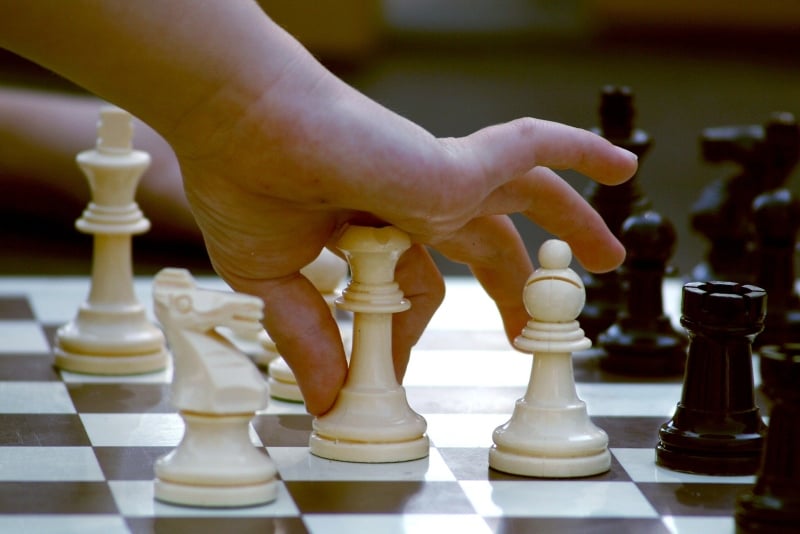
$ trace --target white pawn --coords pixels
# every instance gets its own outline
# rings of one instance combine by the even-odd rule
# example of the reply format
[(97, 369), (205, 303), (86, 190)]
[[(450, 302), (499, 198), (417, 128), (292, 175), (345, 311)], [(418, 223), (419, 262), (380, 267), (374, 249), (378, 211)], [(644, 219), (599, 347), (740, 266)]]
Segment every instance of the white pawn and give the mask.
[(493, 432), (494, 445), (489, 452), (489, 465), (496, 470), (523, 476), (561, 478), (589, 476), (607, 471), (611, 467), (607, 433), (593, 424), (588, 416), (585, 403), (576, 395), (571, 353), (589, 348), (591, 344), (576, 320), (585, 304), (585, 289), (580, 277), (569, 268), (572, 256), (569, 246), (564, 241), (548, 240), (539, 249), (540, 268), (533, 273), (526, 283), (523, 295), (525, 307), (532, 318), (513, 343), (519, 349), (534, 355), (530, 381), (525, 396), (517, 401), (511, 419)]
[[(317, 258), (300, 271), (321, 294), (326, 301), (333, 315), (335, 316), (335, 300), (338, 296), (338, 289), (347, 274), (347, 262), (327, 249), (323, 249)], [(302, 394), (298, 386), (293, 372), (284, 359), (280, 356), (274, 342), (268, 340), (276, 356), (268, 362), (270, 393), (273, 398), (297, 402), (303, 402)], [(341, 332), (347, 346), (347, 333)]]
[(367, 463), (408, 461), (429, 456), (429, 444), (426, 421), (409, 407), (404, 388), (398, 384), (394, 369), (392, 350), (392, 315), (411, 308), (394, 278), (395, 266), (401, 254), (411, 246), (409, 236), (394, 227), (377, 228), (350, 226), (336, 245), (343, 251), (351, 267), (352, 280), (336, 303), (339, 308), (354, 312), (351, 360), (346, 380), (333, 408), (326, 414), (315, 419), (309, 444), (312, 454), (329, 459)]
[(55, 366), (65, 370), (89, 374), (120, 375), (151, 372), (167, 367), (168, 356), (162, 332), (148, 320), (145, 309), (138, 301), (134, 293), (131, 254), (131, 235), (147, 232), (151, 225), (143, 215), (134, 199), (137, 183), (150, 162), (148, 153), (132, 149), (132, 115), (118, 108), (107, 106), (101, 110), (96, 148), (78, 153), (77, 162), (87, 177), (92, 193), (92, 200), (76, 223), (77, 230), (94, 236), (91, 288), (88, 298), (81, 306), (74, 320), (61, 327), (55, 337)]
[(277, 470), (263, 448), (254, 445), (250, 437), (250, 422), (257, 411), (265, 409), (268, 402), (268, 388), (261, 374), (250, 359), (216, 329), (222, 326), (241, 332), (258, 332), (261, 327), (263, 301), (253, 296), (236, 293), (197, 289), (189, 272), (181, 269), (163, 269), (156, 277), (154, 283), (154, 307), (167, 335), (174, 357), (174, 372), (171, 391), (172, 401), (185, 423), (185, 434), (176, 449), (156, 461), (155, 468), (154, 497), (159, 500), (182, 505), (212, 507), (252, 506), (274, 500), (277, 495)]

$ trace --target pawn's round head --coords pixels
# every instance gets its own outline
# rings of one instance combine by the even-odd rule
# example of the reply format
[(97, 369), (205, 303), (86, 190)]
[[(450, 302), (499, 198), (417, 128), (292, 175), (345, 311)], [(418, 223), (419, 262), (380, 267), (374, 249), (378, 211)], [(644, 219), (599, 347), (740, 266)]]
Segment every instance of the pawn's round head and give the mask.
[(526, 283), (523, 294), (523, 300), (526, 310), (533, 319), (543, 322), (569, 322), (575, 320), (579, 315), (585, 304), (585, 289), (582, 281), (578, 275), (569, 268), (572, 258), (572, 254), (568, 244), (562, 241), (553, 239), (547, 241), (540, 247), (538, 257), (541, 267), (530, 276)]

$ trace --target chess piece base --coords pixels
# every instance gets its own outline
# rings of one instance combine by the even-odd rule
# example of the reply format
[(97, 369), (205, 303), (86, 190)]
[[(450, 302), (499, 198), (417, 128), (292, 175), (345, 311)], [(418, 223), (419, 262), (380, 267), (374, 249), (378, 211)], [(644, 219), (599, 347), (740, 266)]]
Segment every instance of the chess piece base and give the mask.
[(251, 506), (272, 501), (277, 497), (277, 471), (272, 461), (263, 450), (255, 446), (250, 439), (248, 426), (254, 414), (195, 414), (180, 412), (186, 424), (185, 434), (178, 447), (155, 462), (154, 497), (159, 500), (181, 505), (211, 507), (230, 507)]
[(551, 478), (568, 478), (595, 475), (609, 470), (611, 457), (608, 448), (608, 436), (604, 431), (593, 424), (588, 416), (584, 402), (574, 398), (571, 405), (556, 407), (533, 404), (521, 398), (516, 404), (511, 419), (505, 424), (495, 429), (492, 437), (494, 444), (489, 453), (489, 466), (496, 470), (523, 476)]
[(245, 507), (261, 505), (273, 501), (277, 498), (278, 483), (274, 480), (265, 483), (239, 487), (231, 486), (215, 486), (211, 485), (205, 486), (175, 483), (156, 479), (154, 483), (154, 498), (160, 501), (185, 506), (210, 507)]
[(410, 408), (403, 388), (397, 384), (393, 389), (376, 391), (344, 387), (340, 392), (335, 406), (326, 414), (315, 419), (309, 444), (311, 453), (324, 458), (352, 462), (374, 463), (379, 462), (402, 462), (426, 457), (429, 453), (429, 440), (426, 434), (427, 424), (424, 418)]
[(508, 451), (501, 450), (495, 445), (489, 450), (489, 464), (492, 469), (507, 473), (524, 476), (546, 478), (570, 478), (590, 476), (606, 472), (610, 469), (611, 457), (610, 453), (607, 449), (590, 456), (563, 458), (525, 455)]
[(123, 306), (113, 307), (93, 306), (88, 303), (83, 304), (75, 319), (59, 328), (55, 337), (55, 366), (61, 369), (79, 373), (101, 375), (133, 375), (160, 371), (167, 367), (169, 356), (163, 333), (148, 320), (143, 307), (135, 302)]
[(771, 496), (744, 494), (737, 499), (735, 516), (736, 528), (737, 533), (746, 533), (793, 534), (797, 532), (800, 524), (800, 502), (794, 501), (777, 500)]
[(169, 356), (167, 350), (160, 350), (149, 354), (133, 355), (121, 355), (115, 354), (103, 355), (97, 354), (91, 355), (71, 353), (57, 347), (55, 351), (55, 366), (62, 370), (84, 374), (115, 376), (145, 374), (160, 371), (167, 367)]
[(304, 399), (300, 390), (297, 384), (289, 383), (285, 383), (269, 377), (268, 382), (270, 392), (270, 396), (275, 399), (288, 402), (300, 403), (304, 403)]
[(310, 452), (316, 456), (333, 460), (358, 463), (389, 463), (409, 461), (428, 457), (430, 444), (427, 435), (409, 441), (395, 442), (360, 442), (326, 438), (315, 432), (310, 437)]
[(270, 362), (268, 369), (269, 375), (268, 382), (270, 390), (270, 396), (276, 399), (294, 402), (304, 402), (304, 400), (293, 373), (286, 362), (282, 357), (278, 357)]
[[(664, 424), (659, 432), (660, 440), (656, 448), (656, 464), (675, 471), (720, 476), (734, 476), (753, 475), (758, 469), (761, 462), (763, 438), (761, 434), (746, 435), (716, 439), (693, 435), (678, 437), (685, 447), (675, 446), (675, 433), (680, 431)], [(686, 448), (687, 440), (696, 442), (694, 447)], [(727, 446), (731, 449), (725, 453), (719, 450)]]

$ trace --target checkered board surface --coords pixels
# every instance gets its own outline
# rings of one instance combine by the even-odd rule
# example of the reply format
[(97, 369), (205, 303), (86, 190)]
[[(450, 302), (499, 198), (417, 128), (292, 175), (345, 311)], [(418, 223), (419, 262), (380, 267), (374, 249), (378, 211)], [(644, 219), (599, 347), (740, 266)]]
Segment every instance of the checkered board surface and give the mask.
[[(72, 319), (89, 290), (88, 278), (0, 278), (0, 532), (116, 533), (120, 532), (443, 533), (537, 532), (716, 533), (734, 531), (732, 512), (736, 496), (750, 487), (755, 477), (708, 477), (672, 472), (655, 466), (654, 453), (658, 426), (670, 418), (681, 393), (680, 378), (642, 381), (605, 374), (598, 369), (596, 353), (589, 351), (574, 357), (578, 391), (595, 423), (609, 433), (612, 458), (611, 471), (596, 477), (566, 480), (527, 479), (495, 472), (487, 467), (492, 430), (510, 417), (515, 400), (523, 395), (530, 373), (531, 357), (510, 349), (493, 306), (472, 280), (448, 279), (448, 296), (415, 350), (405, 381), (410, 405), (427, 419), (431, 448), (428, 459), (403, 463), (372, 465), (329, 461), (309, 455), (307, 446), (312, 420), (300, 405), (275, 400), (252, 420), (254, 443), (264, 446), (278, 468), (281, 486), (275, 503), (250, 508), (213, 510), (173, 506), (153, 500), (153, 461), (177, 446), (184, 426), (169, 401), (170, 372), (123, 378), (102, 378), (59, 372), (52, 367), (51, 341), (56, 327)], [(136, 279), (136, 293), (150, 309), (150, 279)], [(674, 315), (679, 283), (666, 298)], [(199, 278), (201, 287), (224, 287), (218, 280)]]

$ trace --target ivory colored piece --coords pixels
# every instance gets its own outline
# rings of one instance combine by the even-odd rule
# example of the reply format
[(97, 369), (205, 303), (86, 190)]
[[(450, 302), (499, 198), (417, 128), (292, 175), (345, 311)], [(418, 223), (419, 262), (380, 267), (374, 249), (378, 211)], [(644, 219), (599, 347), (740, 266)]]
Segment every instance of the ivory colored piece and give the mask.
[[(300, 271), (322, 295), (331, 309), (331, 313), (335, 316), (335, 307), (334, 302), (338, 295), (338, 289), (347, 274), (347, 263), (328, 249), (323, 249), (318, 257)], [(303, 397), (292, 371), (284, 359), (280, 356), (274, 343), (269, 340), (275, 351), (276, 357), (267, 362), (270, 390), (271, 396), (276, 399), (297, 402), (303, 402)], [(348, 335), (342, 332), (346, 348), (349, 343)]]
[(396, 380), (392, 356), (392, 314), (410, 309), (410, 302), (406, 300), (394, 279), (395, 266), (402, 253), (410, 247), (410, 238), (394, 227), (375, 228), (352, 226), (344, 233), (337, 246), (342, 250), (351, 267), (352, 280), (335, 304), (340, 308), (354, 313), (352, 347), (348, 376), (333, 408), (326, 415), (314, 419), (310, 445), (311, 453), (328, 459), (367, 463), (407, 461), (426, 457), (429, 452), (426, 420), (409, 407), (404, 389)]
[(494, 444), (489, 453), (489, 465), (496, 470), (523, 476), (562, 478), (589, 476), (607, 471), (611, 467), (607, 433), (593, 424), (588, 416), (585, 403), (577, 396), (572, 365), (572, 352), (590, 348), (591, 344), (576, 320), (585, 304), (585, 290), (580, 277), (568, 267), (573, 255), (564, 241), (548, 240), (539, 249), (540, 268), (533, 273), (526, 283), (523, 295), (525, 307), (532, 318), (513, 343), (519, 349), (534, 355), (530, 381), (525, 396), (517, 401), (511, 419), (493, 432)]
[(240, 332), (234, 331), (228, 328), (220, 328), (219, 331), (227, 338), (241, 351), (251, 358), (252, 361), (259, 367), (266, 368), (269, 364), (280, 356), (276, 346), (267, 333), (263, 328), (256, 332)]
[(147, 319), (146, 310), (134, 295), (131, 253), (131, 235), (147, 232), (150, 226), (134, 199), (137, 183), (151, 161), (148, 153), (132, 149), (133, 124), (130, 114), (118, 108), (106, 107), (101, 110), (96, 148), (79, 153), (76, 161), (87, 177), (92, 193), (92, 200), (76, 223), (77, 230), (94, 236), (91, 288), (87, 299), (80, 307), (75, 318), (58, 330), (55, 339), (55, 365), (62, 369), (81, 373), (107, 375), (125, 375), (152, 372), (166, 368), (168, 357), (163, 333)]
[(269, 377), (268, 382), (271, 396), (275, 399), (300, 403), (305, 402), (295, 377), (291, 369), (282, 356), (274, 359), (269, 363), (268, 370)]
[(237, 293), (198, 289), (190, 273), (181, 269), (163, 269), (156, 277), (154, 283), (154, 305), (157, 316), (164, 328), (174, 356), (174, 372), (172, 386), (172, 401), (185, 423), (185, 433), (177, 448), (156, 461), (154, 491), (156, 499), (174, 504), (207, 507), (237, 507), (261, 504), (274, 500), (277, 495), (276, 468), (264, 449), (255, 446), (250, 437), (250, 423), (256, 412), (266, 408), (269, 396), (267, 384), (253, 362), (216, 329), (221, 326), (240, 332), (256, 333), (262, 328), (263, 302), (255, 297)]

